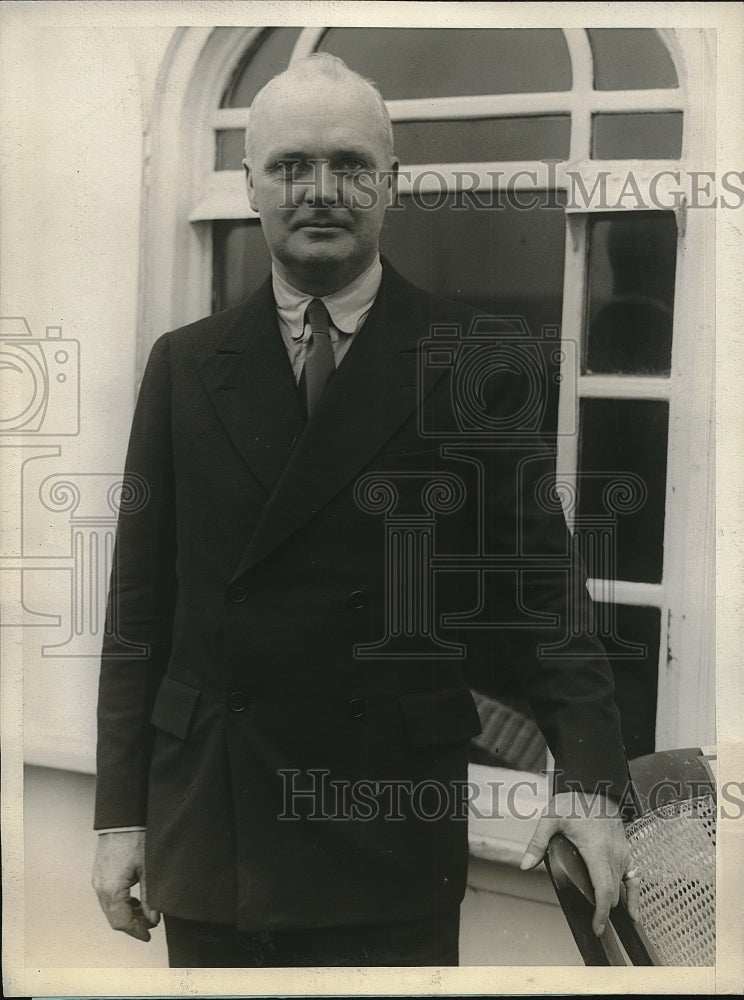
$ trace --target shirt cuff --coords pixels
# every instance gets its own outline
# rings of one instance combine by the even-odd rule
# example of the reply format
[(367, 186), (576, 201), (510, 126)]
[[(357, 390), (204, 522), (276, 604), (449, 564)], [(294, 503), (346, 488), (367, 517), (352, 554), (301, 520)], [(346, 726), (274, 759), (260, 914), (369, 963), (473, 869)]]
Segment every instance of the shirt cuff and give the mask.
[(145, 832), (147, 827), (141, 826), (129, 826), (127, 827), (120, 827), (101, 829), (96, 832), (100, 835), (110, 833), (133, 832)]

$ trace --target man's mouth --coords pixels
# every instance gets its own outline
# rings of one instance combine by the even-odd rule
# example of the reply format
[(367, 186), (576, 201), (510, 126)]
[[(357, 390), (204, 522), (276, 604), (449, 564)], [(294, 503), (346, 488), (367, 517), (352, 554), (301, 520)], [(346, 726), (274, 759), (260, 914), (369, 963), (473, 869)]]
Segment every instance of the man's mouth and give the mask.
[(297, 228), (306, 229), (304, 228), (319, 229), (340, 229), (346, 227), (339, 221), (327, 219), (310, 219), (298, 223)]

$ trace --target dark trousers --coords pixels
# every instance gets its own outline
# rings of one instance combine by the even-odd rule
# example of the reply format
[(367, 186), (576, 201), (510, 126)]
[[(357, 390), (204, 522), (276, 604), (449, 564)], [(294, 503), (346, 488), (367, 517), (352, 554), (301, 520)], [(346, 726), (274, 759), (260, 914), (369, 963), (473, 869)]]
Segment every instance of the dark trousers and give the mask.
[(458, 966), (459, 907), (452, 911), (412, 921), (378, 926), (358, 926), (242, 933), (233, 926), (197, 922), (164, 916), (170, 968), (214, 968), (380, 966)]

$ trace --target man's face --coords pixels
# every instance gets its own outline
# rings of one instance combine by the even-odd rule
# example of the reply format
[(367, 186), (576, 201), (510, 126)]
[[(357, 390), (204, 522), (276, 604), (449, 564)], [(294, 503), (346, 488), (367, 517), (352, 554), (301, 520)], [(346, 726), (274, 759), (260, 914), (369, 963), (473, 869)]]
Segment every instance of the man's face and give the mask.
[(314, 294), (326, 294), (344, 286), (366, 268), (376, 257), (385, 210), (394, 195), (394, 181), (390, 174), (398, 165), (387, 151), (383, 127), (370, 95), (355, 81), (320, 78), (299, 82), (267, 95), (254, 120), (252, 162), (246, 162), (248, 194), (251, 207), (260, 214), (264, 235), (280, 273), (294, 286)]

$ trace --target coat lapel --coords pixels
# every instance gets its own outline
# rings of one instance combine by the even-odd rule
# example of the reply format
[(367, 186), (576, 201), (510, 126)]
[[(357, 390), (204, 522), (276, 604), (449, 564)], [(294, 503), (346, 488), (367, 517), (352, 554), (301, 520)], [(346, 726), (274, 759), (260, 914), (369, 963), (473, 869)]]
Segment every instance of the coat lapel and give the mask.
[(268, 493), (273, 491), (285, 468), (294, 444), (303, 430), (304, 416), (293, 374), (278, 327), (270, 278), (237, 312), (221, 338), (216, 350), (200, 360), (200, 375), (214, 407), (232, 443)]
[(417, 403), (418, 342), (428, 334), (429, 313), (422, 307), (428, 300), (386, 265), (382, 284), (373, 308), (339, 368), (330, 381), (309, 423), (291, 451), (286, 465), (265, 508), (235, 575), (243, 574), (280, 544), (312, 517), (353, 479), (413, 411)]

